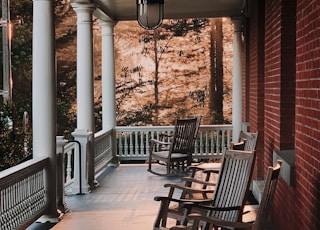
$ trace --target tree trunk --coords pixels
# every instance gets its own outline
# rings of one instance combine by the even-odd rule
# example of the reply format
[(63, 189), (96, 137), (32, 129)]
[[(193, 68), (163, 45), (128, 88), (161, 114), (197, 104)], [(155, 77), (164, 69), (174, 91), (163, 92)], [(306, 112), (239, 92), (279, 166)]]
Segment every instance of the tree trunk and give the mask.
[(155, 112), (153, 121), (153, 125), (160, 125), (158, 124), (159, 112), (159, 93), (158, 84), (159, 80), (158, 71), (159, 66), (158, 53), (157, 47), (158, 35), (158, 31), (156, 30), (154, 30), (154, 37), (153, 35), (154, 41), (154, 54), (155, 68), (154, 85), (154, 91), (155, 101), (154, 106)]
[(223, 44), (222, 19), (213, 19), (210, 21), (211, 27), (211, 49), (210, 53), (211, 57), (211, 73), (210, 86), (209, 84), (210, 90), (210, 98), (209, 107), (212, 114), (212, 124), (220, 124), (224, 122), (223, 113), (223, 64), (222, 60), (223, 56)]

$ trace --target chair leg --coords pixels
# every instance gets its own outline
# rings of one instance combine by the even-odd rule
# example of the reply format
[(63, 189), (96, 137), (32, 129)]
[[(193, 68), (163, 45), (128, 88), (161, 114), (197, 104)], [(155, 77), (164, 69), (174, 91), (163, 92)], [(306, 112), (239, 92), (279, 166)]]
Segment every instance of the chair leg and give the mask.
[(161, 201), (160, 208), (156, 219), (154, 225), (154, 229), (158, 229), (160, 226), (161, 223), (161, 227), (166, 227), (167, 217), (166, 212), (167, 214), (169, 203), (169, 201)]
[(167, 175), (171, 174), (170, 173), (170, 163), (167, 163), (166, 167), (167, 169)]
[(149, 155), (148, 167), (148, 171), (151, 171), (151, 167), (152, 161), (151, 152)]

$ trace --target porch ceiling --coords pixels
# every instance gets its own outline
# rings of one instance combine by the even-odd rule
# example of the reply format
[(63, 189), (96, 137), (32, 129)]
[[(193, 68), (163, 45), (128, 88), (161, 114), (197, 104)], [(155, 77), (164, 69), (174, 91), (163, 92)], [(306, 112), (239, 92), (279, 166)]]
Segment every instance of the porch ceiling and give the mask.
[[(247, 3), (251, 0), (182, 0), (164, 0), (164, 18), (167, 19), (199, 18), (229, 17), (238, 17), (242, 15), (242, 12), (246, 12), (248, 8), (248, 4)], [(115, 21), (123, 21), (136, 20), (136, 0), (93, 0), (94, 3), (96, 3), (100, 11)], [(75, 2), (86, 2), (83, 0), (75, 0)]]

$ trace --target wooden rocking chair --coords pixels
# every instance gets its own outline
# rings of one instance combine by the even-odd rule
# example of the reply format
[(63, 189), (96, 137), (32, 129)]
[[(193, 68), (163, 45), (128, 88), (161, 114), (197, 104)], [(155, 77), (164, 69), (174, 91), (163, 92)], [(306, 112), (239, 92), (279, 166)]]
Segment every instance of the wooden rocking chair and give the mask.
[[(170, 228), (170, 230), (193, 229), (191, 230), (208, 229), (247, 229), (258, 230), (263, 229), (266, 223), (268, 217), (268, 213), (272, 202), (281, 168), (281, 161), (278, 161), (276, 167), (268, 167), (267, 177), (266, 177), (264, 189), (262, 198), (255, 221), (252, 223), (246, 223), (240, 222), (228, 221), (222, 218), (218, 218), (209, 214), (210, 215), (204, 216), (196, 213), (188, 215), (188, 219), (193, 222), (193, 226), (188, 228), (185, 226), (178, 226)], [(203, 228), (200, 228), (201, 224), (203, 225)]]
[(165, 187), (170, 187), (169, 195), (166, 197), (155, 197), (155, 201), (161, 201), (159, 212), (154, 225), (154, 229), (165, 229), (167, 222), (167, 218), (172, 218), (177, 220), (177, 224), (181, 224), (186, 225), (187, 223), (186, 216), (192, 212), (190, 211), (196, 211), (205, 215), (206, 212), (200, 207), (208, 205), (214, 206), (216, 210), (212, 210), (210, 215), (217, 217), (221, 217), (227, 221), (238, 221), (241, 219), (242, 213), (250, 183), (254, 166), (255, 154), (253, 151), (248, 151), (226, 150), (223, 157), (221, 170), (212, 199), (203, 199), (199, 200), (175, 198), (173, 196), (175, 188), (182, 189), (186, 189), (187, 193), (198, 192), (213, 192), (206, 189), (204, 190), (196, 190), (189, 187), (182, 188), (182, 186), (177, 184), (166, 184)]
[[(166, 176), (175, 175), (177, 170), (184, 172), (186, 170), (187, 166), (191, 165), (192, 159), (192, 154), (194, 150), (194, 145), (200, 123), (200, 117), (192, 117), (194, 118), (182, 119), (177, 119), (175, 125), (173, 135), (171, 142), (165, 142), (153, 139), (151, 139), (149, 158), (148, 165), (148, 171), (154, 174)], [(155, 162), (166, 166), (166, 173), (155, 172), (152, 168), (152, 164)], [(166, 144), (168, 147), (164, 147)]]
[[(206, 175), (205, 181), (209, 181), (210, 177), (213, 173), (218, 173), (221, 167), (221, 163), (217, 162), (210, 162), (208, 163), (201, 163), (197, 165), (193, 165), (188, 167), (189, 168), (187, 169), (191, 171), (191, 175), (187, 178), (184, 178), (184, 181), (186, 181), (186, 186), (191, 186), (191, 185), (194, 180), (193, 178), (195, 177), (196, 172), (201, 171), (205, 173)], [(256, 145), (258, 136), (258, 132), (254, 133), (246, 132), (242, 132), (241, 130), (239, 137), (239, 141), (236, 143), (231, 143), (230, 148), (232, 150), (254, 151), (256, 150)], [(202, 188), (205, 188), (205, 184), (204, 187)]]

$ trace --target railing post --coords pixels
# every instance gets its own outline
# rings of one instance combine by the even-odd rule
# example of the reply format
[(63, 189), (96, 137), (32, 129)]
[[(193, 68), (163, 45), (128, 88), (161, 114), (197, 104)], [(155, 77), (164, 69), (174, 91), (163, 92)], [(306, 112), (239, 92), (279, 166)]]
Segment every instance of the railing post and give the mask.
[(89, 162), (88, 155), (91, 153), (88, 153), (89, 149), (89, 138), (91, 134), (91, 133), (85, 130), (81, 129), (76, 129), (72, 134), (77, 142), (81, 145), (77, 146), (74, 157), (74, 183), (72, 189), (72, 194), (82, 194), (89, 193), (90, 191), (90, 187), (88, 181), (88, 165), (87, 163)]
[(57, 186), (56, 184), (57, 190), (57, 207), (60, 212), (65, 213), (68, 211), (67, 206), (64, 199), (64, 189), (65, 173), (64, 168), (65, 170), (64, 163), (64, 147), (66, 142), (65, 141), (63, 138), (63, 136), (57, 136), (56, 139), (56, 144), (57, 164)]
[[(120, 165), (120, 161), (118, 160), (116, 154), (117, 156), (117, 140), (116, 133), (115, 129), (112, 129), (111, 139), (112, 139), (111, 143), (112, 147), (112, 153), (113, 157), (110, 163), (109, 162), (109, 166), (116, 167), (118, 167)], [(121, 137), (120, 136), (119, 142), (121, 141)], [(120, 144), (119, 146), (121, 146)]]

